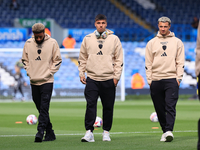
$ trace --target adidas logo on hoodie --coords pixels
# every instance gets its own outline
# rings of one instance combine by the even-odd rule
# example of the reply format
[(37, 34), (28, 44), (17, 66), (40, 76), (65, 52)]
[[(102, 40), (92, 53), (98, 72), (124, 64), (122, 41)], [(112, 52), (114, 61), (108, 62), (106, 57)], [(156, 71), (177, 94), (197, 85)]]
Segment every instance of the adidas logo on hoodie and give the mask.
[(34, 60), (41, 60), (40, 56), (39, 56)]
[(161, 56), (166, 56), (168, 55), (164, 52)]
[(96, 54), (98, 55), (103, 55), (102, 51), (101, 51)]

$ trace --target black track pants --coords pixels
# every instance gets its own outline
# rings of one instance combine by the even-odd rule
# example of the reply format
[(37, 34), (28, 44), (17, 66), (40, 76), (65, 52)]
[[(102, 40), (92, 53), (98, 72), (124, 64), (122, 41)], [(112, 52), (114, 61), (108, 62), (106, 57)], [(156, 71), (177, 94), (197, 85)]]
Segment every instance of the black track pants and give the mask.
[(32, 97), (37, 109), (39, 113), (38, 122), (39, 120), (38, 128), (37, 126), (38, 131), (40, 131), (44, 132), (46, 130), (50, 130), (52, 129), (52, 125), (50, 121), (49, 114), (49, 109), (50, 103), (53, 87), (53, 83), (45, 83), (47, 84), (39, 85), (31, 85), (32, 91)]
[(86, 111), (85, 116), (85, 126), (86, 130), (90, 130), (93, 131), (94, 129), (93, 125), (95, 121), (96, 117), (97, 109), (97, 101), (99, 96), (100, 96), (102, 105), (103, 107), (103, 129), (108, 131), (111, 129), (113, 118), (113, 111), (115, 99), (115, 93), (116, 89), (114, 84), (113, 79), (105, 81), (97, 81), (93, 80), (88, 77), (86, 81), (86, 83), (85, 92), (84, 92), (87, 103)]
[(175, 122), (176, 110), (176, 106), (178, 99), (179, 91), (179, 87), (177, 82), (175, 78), (173, 79), (165, 79), (157, 81), (152, 81), (150, 88), (151, 92), (151, 97), (153, 101), (154, 107), (156, 111), (158, 118), (158, 119), (164, 134), (167, 131), (173, 131), (174, 124)]

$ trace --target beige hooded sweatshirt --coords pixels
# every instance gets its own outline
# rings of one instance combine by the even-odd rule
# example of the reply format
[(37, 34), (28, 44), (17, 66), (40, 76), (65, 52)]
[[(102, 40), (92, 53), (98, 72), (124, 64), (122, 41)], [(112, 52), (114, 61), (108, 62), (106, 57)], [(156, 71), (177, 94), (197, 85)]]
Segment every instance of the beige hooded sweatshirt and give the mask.
[(200, 73), (200, 23), (199, 21), (198, 28), (197, 38), (196, 47), (196, 52), (195, 67), (195, 73), (197, 77), (198, 77), (198, 76)]
[(49, 35), (45, 33), (45, 38), (42, 44), (40, 45), (38, 45), (35, 41), (35, 40), (34, 36), (26, 41), (25, 45), (24, 45), (22, 57), (22, 62), (26, 71), (27, 71), (27, 75), (29, 76), (31, 84), (36, 85), (41, 85), (45, 83), (53, 83), (54, 79), (53, 75), (57, 72), (61, 65), (62, 60), (61, 57), (60, 50), (57, 41), (49, 36)]
[(166, 36), (163, 36), (158, 32), (157, 36), (155, 37), (147, 43), (145, 54), (145, 61), (146, 75), (149, 86), (153, 80), (154, 81), (164, 79), (174, 78), (178, 79), (182, 79), (184, 71), (184, 63), (185, 59), (184, 46), (181, 40), (175, 37), (174, 33), (172, 32)]
[(101, 38), (97, 39), (94, 31), (93, 33), (92, 33), (84, 37), (81, 47), (79, 57), (79, 68), (78, 66), (79, 72), (79, 76), (81, 77), (85, 77), (85, 73), (87, 70), (87, 76), (94, 80), (99, 81), (103, 81), (115, 78), (115, 79), (119, 80), (122, 72), (123, 64), (123, 54), (121, 42), (117, 36), (113, 34), (113, 32), (109, 30), (106, 30), (108, 34), (106, 39)]

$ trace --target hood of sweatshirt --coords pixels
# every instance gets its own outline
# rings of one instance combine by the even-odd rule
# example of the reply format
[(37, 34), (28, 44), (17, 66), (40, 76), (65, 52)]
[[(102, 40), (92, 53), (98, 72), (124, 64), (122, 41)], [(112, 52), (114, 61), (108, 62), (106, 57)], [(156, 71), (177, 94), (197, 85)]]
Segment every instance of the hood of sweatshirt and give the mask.
[[(104, 30), (107, 31), (107, 34), (110, 35), (114, 33), (114, 32), (108, 29)], [(94, 32), (95, 33), (97, 30), (94, 31)]]
[(169, 31), (171, 32), (169, 34), (165, 36), (161, 35), (159, 31), (158, 32), (156, 36), (159, 38), (164, 38), (171, 37), (175, 37), (175, 36), (174, 32)]
[[(44, 33), (45, 34), (44, 41), (45, 41), (51, 38), (48, 34)], [(34, 42), (35, 42), (35, 37), (33, 33), (32, 37)]]
[(113, 34), (114, 32), (108, 29), (106, 29), (107, 33), (109, 34)]

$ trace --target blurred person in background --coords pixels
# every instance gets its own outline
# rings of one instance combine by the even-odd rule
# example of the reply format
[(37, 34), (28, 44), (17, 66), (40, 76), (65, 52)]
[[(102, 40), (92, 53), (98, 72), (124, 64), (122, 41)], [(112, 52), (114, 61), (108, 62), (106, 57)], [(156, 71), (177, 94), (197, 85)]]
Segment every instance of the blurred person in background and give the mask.
[(51, 31), (47, 28), (45, 28), (45, 33), (49, 35), (50, 37), (51, 35)]
[[(200, 22), (198, 25), (198, 26), (197, 42), (196, 43), (196, 52), (195, 67), (195, 73), (197, 77), (197, 82), (198, 80), (197, 84), (198, 88), (197, 92), (198, 90), (198, 97), (200, 101)], [(198, 150), (200, 150), (200, 120), (199, 118), (198, 125), (198, 142), (197, 146)]]
[(197, 17), (194, 17), (192, 22), (191, 25), (194, 29), (197, 29), (198, 28), (199, 20)]
[(70, 35), (64, 39), (62, 44), (64, 47), (65, 48), (74, 48), (75, 44), (76, 44), (76, 40), (71, 36), (73, 35)]
[(18, 10), (20, 5), (19, 4), (17, 1), (18, 0), (12, 0), (12, 2), (10, 4), (10, 9), (17, 10)]
[(181, 40), (175, 37), (174, 33), (169, 30), (171, 26), (171, 20), (167, 17), (162, 17), (158, 19), (158, 26), (159, 30), (157, 36), (152, 39), (148, 42), (146, 46), (145, 57), (145, 64), (147, 80), (150, 87), (150, 91), (155, 110), (157, 114), (159, 122), (163, 132), (160, 141), (168, 142), (172, 141), (174, 137), (172, 132), (174, 127), (175, 120), (176, 114), (176, 105), (178, 100), (179, 94), (179, 86), (182, 79), (183, 78), (185, 57), (184, 46)]
[[(49, 35), (45, 33), (45, 26), (41, 23), (37, 23), (32, 26), (33, 37), (27, 40), (24, 46), (22, 57), (22, 62), (26, 71), (27, 71), (27, 75), (29, 76), (31, 85), (32, 93), (32, 97), (37, 109), (39, 113), (38, 121), (39, 121), (37, 128), (38, 131), (35, 137), (35, 142), (50, 141), (54, 141), (56, 138), (54, 132), (52, 128), (52, 124), (50, 120), (49, 114), (49, 110), (50, 102), (52, 94), (54, 78), (54, 74), (58, 71), (61, 65), (62, 61), (59, 47), (57, 41), (49, 36)], [(46, 132), (44, 140), (43, 139), (44, 134), (45, 130)]]
[[(192, 37), (195, 39), (193, 40), (197, 40), (197, 33), (198, 35), (197, 30), (199, 23), (199, 19), (196, 17), (194, 17), (192, 23), (191, 24), (192, 28), (193, 28), (191, 32), (192, 32)], [(196, 96), (196, 95), (195, 94), (195, 96)], [(195, 97), (194, 96), (194, 98), (195, 98)]]
[[(121, 42), (117, 36), (113, 34), (113, 32), (107, 29), (106, 30), (107, 24), (107, 19), (105, 15), (100, 14), (95, 17), (95, 24), (96, 30), (92, 33), (84, 37), (81, 47), (79, 57), (79, 67), (78, 65), (80, 81), (84, 84), (86, 84), (84, 93), (87, 103), (85, 117), (85, 126), (86, 132), (85, 136), (80, 140), (83, 142), (95, 142), (93, 134), (94, 127), (93, 126), (96, 118), (97, 108), (97, 102), (99, 95), (103, 106), (103, 141), (111, 141), (110, 137), (109, 132), (112, 126), (113, 116), (114, 103), (115, 101), (116, 87), (121, 76), (123, 65), (123, 54)], [(87, 70), (87, 80), (85, 77), (85, 73)]]
[(21, 61), (18, 61), (15, 66), (15, 76), (14, 74), (15, 83), (13, 84), (14, 88), (14, 95), (13, 100), (17, 99), (16, 98), (17, 91), (18, 91), (20, 92), (22, 96), (21, 100), (23, 101), (25, 100), (24, 95), (22, 88), (23, 84), (25, 86), (27, 86), (27, 83), (25, 82), (21, 73), (21, 68), (23, 67), (23, 63), (22, 65)]
[(142, 89), (143, 88), (145, 84), (144, 79), (139, 73), (138, 71), (137, 73), (133, 74), (131, 81), (131, 88), (134, 89)]

